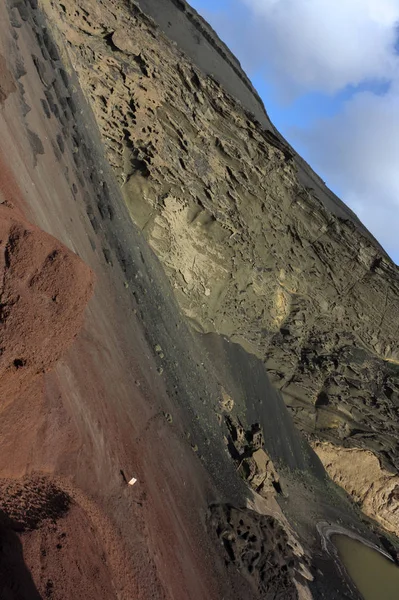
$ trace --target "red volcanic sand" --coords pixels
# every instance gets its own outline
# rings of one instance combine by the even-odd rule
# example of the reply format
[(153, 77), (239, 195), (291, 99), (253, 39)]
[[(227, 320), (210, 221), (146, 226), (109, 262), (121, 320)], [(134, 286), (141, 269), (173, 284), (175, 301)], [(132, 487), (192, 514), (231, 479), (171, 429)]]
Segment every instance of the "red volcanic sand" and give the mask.
[(93, 290), (93, 275), (89, 267), (78, 257), (53, 237), (28, 222), (20, 211), (11, 204), (0, 204), (0, 411), (29, 388), (39, 376), (50, 370), (73, 341), (81, 327), (84, 310)]
[[(17, 436), (22, 426), (21, 447), (26, 446), (29, 454), (30, 443), (25, 435), (40, 419), (38, 411), (43, 400), (43, 375), (51, 369), (71, 344), (82, 326), (84, 309), (93, 291), (94, 276), (91, 270), (82, 260), (53, 237), (27, 221), (22, 213), (10, 201), (0, 205), (0, 412), (3, 423), (11, 424), (12, 436)], [(0, 478), (0, 597), (16, 600), (30, 600), (72, 598), (76, 589), (80, 589), (85, 598), (113, 598), (114, 593), (106, 564), (97, 565), (103, 552), (101, 543), (89, 526), (85, 512), (70, 496), (47, 477), (40, 475), (29, 475), (19, 479)], [(13, 454), (8, 454), (10, 449), (17, 450), (2, 436), (2, 457), (12, 470)], [(86, 532), (79, 544), (81, 553), (80, 560), (75, 560), (78, 552), (75, 531)], [(90, 574), (82, 584), (81, 569)], [(24, 430), (23, 423), (27, 420), (28, 431)], [(13, 415), (13, 406), (17, 406), (17, 415)]]
[[(46, 598), (57, 600), (80, 597), (86, 599), (100, 599), (113, 600), (116, 596), (103, 548), (101, 538), (91, 525), (85, 512), (67, 493), (46, 477), (34, 475), (17, 480), (0, 480), (0, 597), (5, 600), (40, 600)], [(27, 569), (26, 562), (31, 566), (31, 570)]]

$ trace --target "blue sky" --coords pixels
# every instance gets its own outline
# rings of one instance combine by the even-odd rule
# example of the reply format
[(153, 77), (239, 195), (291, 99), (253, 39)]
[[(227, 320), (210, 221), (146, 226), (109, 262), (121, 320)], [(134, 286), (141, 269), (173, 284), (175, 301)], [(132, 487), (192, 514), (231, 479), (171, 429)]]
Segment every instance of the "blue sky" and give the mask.
[(399, 262), (399, 0), (188, 0), (204, 16), (236, 55), (258, 91), (274, 124), (329, 185), (358, 215), (395, 261)]

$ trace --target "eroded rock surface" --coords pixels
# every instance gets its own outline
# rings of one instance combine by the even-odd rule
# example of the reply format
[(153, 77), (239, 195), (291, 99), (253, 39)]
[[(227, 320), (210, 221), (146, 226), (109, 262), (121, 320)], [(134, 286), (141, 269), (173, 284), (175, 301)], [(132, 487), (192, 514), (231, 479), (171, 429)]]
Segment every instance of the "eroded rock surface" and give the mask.
[(328, 442), (314, 443), (314, 449), (323, 463), (332, 480), (342, 487), (351, 495), (361, 508), (364, 513), (380, 522), (384, 528), (396, 534), (399, 530), (399, 477), (382, 468), (376, 456), (369, 451), (357, 449), (349, 449), (337, 447)]
[(237, 470), (255, 492), (265, 497), (274, 492), (281, 493), (282, 489), (280, 484), (278, 472), (272, 460), (268, 455), (264, 448), (264, 442), (262, 430), (259, 424), (254, 424), (247, 430), (245, 430), (239, 420), (231, 416), (227, 416), (225, 419), (229, 435), (226, 439), (227, 447), (232, 458), (235, 462)]
[(274, 517), (261, 515), (249, 510), (240, 510), (227, 505), (214, 505), (210, 507), (209, 522), (210, 526), (219, 539), (223, 547), (226, 565), (239, 571), (247, 581), (249, 586), (248, 597), (257, 596), (267, 599), (284, 600), (298, 600), (298, 593), (294, 582), (296, 577), (300, 580), (301, 559), (296, 548), (294, 548), (288, 539), (286, 532), (279, 522)]

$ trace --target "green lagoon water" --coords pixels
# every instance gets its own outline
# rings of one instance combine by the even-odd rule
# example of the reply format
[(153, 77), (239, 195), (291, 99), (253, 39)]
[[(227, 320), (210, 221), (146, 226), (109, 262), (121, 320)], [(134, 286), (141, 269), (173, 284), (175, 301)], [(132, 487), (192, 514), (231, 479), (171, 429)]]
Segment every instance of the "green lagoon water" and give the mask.
[(352, 580), (365, 600), (399, 600), (399, 567), (380, 553), (360, 542), (345, 535), (335, 534), (331, 539), (337, 549), (340, 558)]

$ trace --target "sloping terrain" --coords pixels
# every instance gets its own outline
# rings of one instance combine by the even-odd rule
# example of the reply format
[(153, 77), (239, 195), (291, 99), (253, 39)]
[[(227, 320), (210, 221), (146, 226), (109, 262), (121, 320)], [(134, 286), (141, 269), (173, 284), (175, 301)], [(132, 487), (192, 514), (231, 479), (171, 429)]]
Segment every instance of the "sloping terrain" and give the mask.
[[(374, 522), (362, 516), (347, 496), (328, 477), (318, 457), (296, 427), (280, 393), (270, 382), (271, 356), (298, 371), (302, 359), (274, 341), (303, 300), (305, 330), (315, 316), (303, 298), (318, 298), (323, 291), (298, 276), (299, 294), (290, 292), (289, 268), (274, 281), (281, 248), (296, 257), (278, 207), (298, 216), (306, 240), (316, 234), (316, 220), (332, 219), (344, 242), (348, 227), (368, 258), (381, 260), (371, 270), (396, 271), (370, 239), (325, 212), (310, 193), (291, 207), (292, 186), (300, 191), (291, 154), (276, 137), (264, 131), (214, 79), (202, 75), (133, 3), (12, 0), (0, 5), (0, 218), (3, 265), (1, 337), (0, 440), (0, 596), (6, 599), (171, 599), (175, 600), (289, 598), (356, 598), (358, 594), (327, 548), (319, 523), (334, 525), (395, 551)], [(388, 368), (374, 350), (366, 327), (359, 334), (378, 369)], [(307, 396), (297, 421), (308, 425), (313, 406)], [(383, 439), (380, 413), (375, 410), (376, 430), (371, 439)], [(316, 415), (338, 413), (332, 401)], [(259, 211), (261, 181), (269, 195)], [(315, 258), (314, 266), (324, 278), (326, 267)], [(265, 308), (258, 325), (254, 321), (260, 304)], [(326, 341), (333, 327), (326, 314)], [(268, 251), (259, 256), (263, 239)]]
[[(67, 7), (48, 1), (44, 3), (65, 40), (67, 52), (99, 125), (108, 159), (121, 186), (130, 214), (163, 264), (181, 309), (199, 331), (223, 334), (263, 360), (275, 386), (281, 390), (298, 426), (310, 435), (342, 446), (363, 447), (375, 453), (386, 469), (396, 473), (398, 465), (398, 428), (399, 374), (397, 345), (399, 281), (397, 268), (350, 211), (323, 186), (302, 160), (272, 131), (265, 112), (261, 128), (258, 97), (248, 100), (249, 84), (233, 69), (228, 87), (219, 64), (210, 66), (216, 77), (207, 76), (188, 59), (135, 4), (70, 1)], [(180, 13), (180, 33), (184, 19), (197, 24), (199, 66), (204, 70), (209, 35), (190, 9), (182, 3), (169, 9)], [(142, 5), (162, 22), (169, 10), (147, 0)], [(215, 80), (217, 76), (232, 93), (235, 81), (242, 105)], [(187, 37), (179, 41), (193, 57), (194, 48)]]

